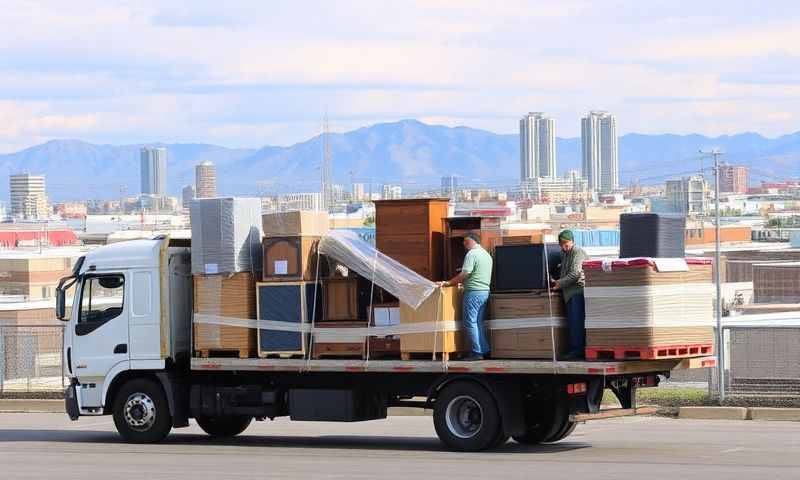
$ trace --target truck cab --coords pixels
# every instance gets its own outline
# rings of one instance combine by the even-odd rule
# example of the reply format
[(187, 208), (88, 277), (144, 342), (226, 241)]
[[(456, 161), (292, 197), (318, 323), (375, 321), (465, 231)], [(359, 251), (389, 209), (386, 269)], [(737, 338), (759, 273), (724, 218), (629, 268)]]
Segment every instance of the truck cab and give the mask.
[[(101, 415), (111, 413), (116, 396), (125, 379), (136, 371), (142, 379), (150, 372), (153, 383), (179, 365), (188, 365), (190, 351), (191, 303), (190, 253), (187, 247), (170, 247), (170, 238), (162, 237), (152, 240), (133, 240), (105, 246), (89, 252), (77, 262), (72, 276), (62, 279), (57, 291), (57, 316), (66, 323), (64, 338), (64, 362), (70, 382), (66, 395), (68, 412), (72, 418), (82, 415)], [(131, 398), (130, 412), (140, 415), (137, 405), (148, 400)], [(71, 310), (67, 312), (67, 292), (73, 293)]]

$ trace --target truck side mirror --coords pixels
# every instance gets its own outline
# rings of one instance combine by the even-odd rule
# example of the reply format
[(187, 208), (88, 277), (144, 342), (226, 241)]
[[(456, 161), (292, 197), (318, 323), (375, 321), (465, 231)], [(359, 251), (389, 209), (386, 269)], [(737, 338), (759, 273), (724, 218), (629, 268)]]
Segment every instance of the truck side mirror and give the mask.
[(56, 316), (59, 320), (63, 321), (67, 321), (66, 314), (66, 292), (62, 289), (56, 289)]

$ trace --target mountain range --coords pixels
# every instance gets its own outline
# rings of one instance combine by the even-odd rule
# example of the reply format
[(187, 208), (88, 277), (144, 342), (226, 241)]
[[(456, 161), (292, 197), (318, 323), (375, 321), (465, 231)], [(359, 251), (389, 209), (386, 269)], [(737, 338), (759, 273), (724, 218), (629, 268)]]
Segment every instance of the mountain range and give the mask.
[[(329, 136), (334, 182), (348, 185), (352, 180), (371, 184), (396, 183), (409, 190), (435, 188), (443, 175), (457, 174), (462, 184), (511, 185), (517, 181), (519, 169), (519, 137), (515, 134), (499, 134), (474, 128), (431, 125), (415, 120), (378, 124), (343, 133), (334, 133)], [(648, 134), (629, 133), (618, 138), (621, 184), (637, 181), (643, 184), (661, 183), (666, 179), (692, 173), (710, 165), (710, 160), (701, 158), (700, 149), (722, 147), (724, 162), (751, 167), (751, 182), (800, 177), (800, 132), (768, 139), (756, 133), (708, 137), (700, 135)], [(230, 148), (206, 144), (149, 144), (168, 148), (168, 191), (178, 196), (183, 185), (194, 183), (194, 166), (204, 160), (212, 160), (217, 166), (219, 191), (225, 194), (248, 195), (281, 193), (291, 191), (318, 191), (323, 147), (322, 134), (287, 147), (267, 146), (258, 149)], [(0, 155), (0, 173), (28, 172), (46, 175), (48, 195), (52, 201), (98, 198), (118, 198), (121, 193), (132, 196), (139, 193), (139, 150), (142, 144), (122, 145), (101, 145), (71, 139), (54, 140), (13, 153)], [(580, 168), (580, 138), (557, 138), (557, 164), (559, 173)], [(0, 198), (8, 199), (8, 182), (1, 181)]]

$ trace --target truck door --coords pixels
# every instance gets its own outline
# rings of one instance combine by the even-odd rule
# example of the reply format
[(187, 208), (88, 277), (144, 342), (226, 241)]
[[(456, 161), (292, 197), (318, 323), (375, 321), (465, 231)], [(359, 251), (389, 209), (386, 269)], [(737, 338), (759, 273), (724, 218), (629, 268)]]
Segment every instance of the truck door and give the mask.
[(128, 345), (129, 332), (128, 327), (129, 308), (126, 290), (128, 290), (125, 274), (121, 272), (115, 273), (101, 273), (85, 275), (81, 284), (78, 312), (72, 332), (72, 361), (74, 374), (80, 383), (78, 393), (81, 409), (102, 407), (103, 384), (114, 368), (127, 368), (129, 360)]

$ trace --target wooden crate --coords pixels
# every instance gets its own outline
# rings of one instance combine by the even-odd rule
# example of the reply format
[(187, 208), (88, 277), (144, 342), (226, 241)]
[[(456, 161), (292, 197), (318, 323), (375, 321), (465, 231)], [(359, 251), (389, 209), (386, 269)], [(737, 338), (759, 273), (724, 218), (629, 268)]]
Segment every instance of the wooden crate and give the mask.
[[(325, 272), (317, 272), (317, 245), (320, 237), (296, 237), (265, 237), (262, 244), (263, 248), (263, 282), (292, 281), (315, 281), (318, 274), (322, 277)], [(321, 262), (321, 269), (328, 262)]]
[(347, 277), (345, 278), (328, 278), (323, 281), (324, 306), (323, 317), (324, 321), (354, 321), (359, 319), (358, 312), (358, 280), (355, 278)]
[[(446, 287), (437, 290), (416, 310), (405, 304), (400, 303), (400, 325), (419, 323), (449, 322), (461, 320), (462, 299), (463, 293), (458, 287)], [(420, 353), (441, 353), (447, 355), (451, 353), (466, 351), (466, 344), (463, 332), (459, 331), (436, 331), (438, 332), (404, 334), (400, 335), (401, 354)]]
[(449, 199), (412, 199), (410, 200), (392, 200), (376, 201), (376, 246), (379, 251), (393, 258), (419, 274), (435, 282), (443, 279), (443, 251), (444, 229), (443, 219), (447, 217)]
[(401, 354), (401, 345), (399, 336), (392, 336), (390, 337), (369, 337), (369, 357), (378, 359), (381, 358), (398, 358)]
[[(312, 316), (316, 316), (315, 323), (321, 319), (322, 309), (322, 286), (311, 282), (270, 282), (256, 284), (257, 316), (259, 320), (275, 321), (297, 323), (311, 323)], [(266, 328), (258, 328), (258, 352), (261, 357), (282, 354), (299, 355), (307, 353), (308, 334), (304, 332), (283, 331)]]
[(553, 357), (553, 346), (557, 357), (568, 351), (568, 331), (566, 327), (565, 308), (560, 295), (553, 293), (549, 295), (545, 292), (541, 294), (529, 293), (513, 293), (493, 294), (490, 298), (490, 326), (500, 320), (519, 319), (544, 319), (555, 316), (561, 320), (561, 326), (549, 326), (490, 329), (491, 354), (493, 358), (523, 359), (549, 359)]
[[(254, 319), (256, 314), (256, 303), (253, 273), (244, 272), (231, 275), (194, 275), (193, 280), (194, 288), (193, 309), (195, 314), (244, 319)], [(251, 328), (200, 323), (193, 323), (193, 341), (196, 354), (208, 357), (214, 352), (236, 352), (238, 356), (245, 358), (256, 355), (256, 330)]]
[[(363, 336), (355, 335), (352, 340), (332, 341), (327, 341), (323, 338), (317, 339), (319, 334), (315, 336), (313, 343), (312, 352), (313, 358), (318, 359), (324, 357), (352, 357), (365, 358), (365, 342)], [(315, 324), (315, 328), (319, 329), (332, 328), (363, 328), (367, 326), (366, 321), (330, 321)]]
[(329, 224), (328, 212), (300, 211), (272, 213), (262, 215), (262, 227), (265, 236), (270, 237), (303, 236), (320, 236), (324, 235), (328, 232)]

